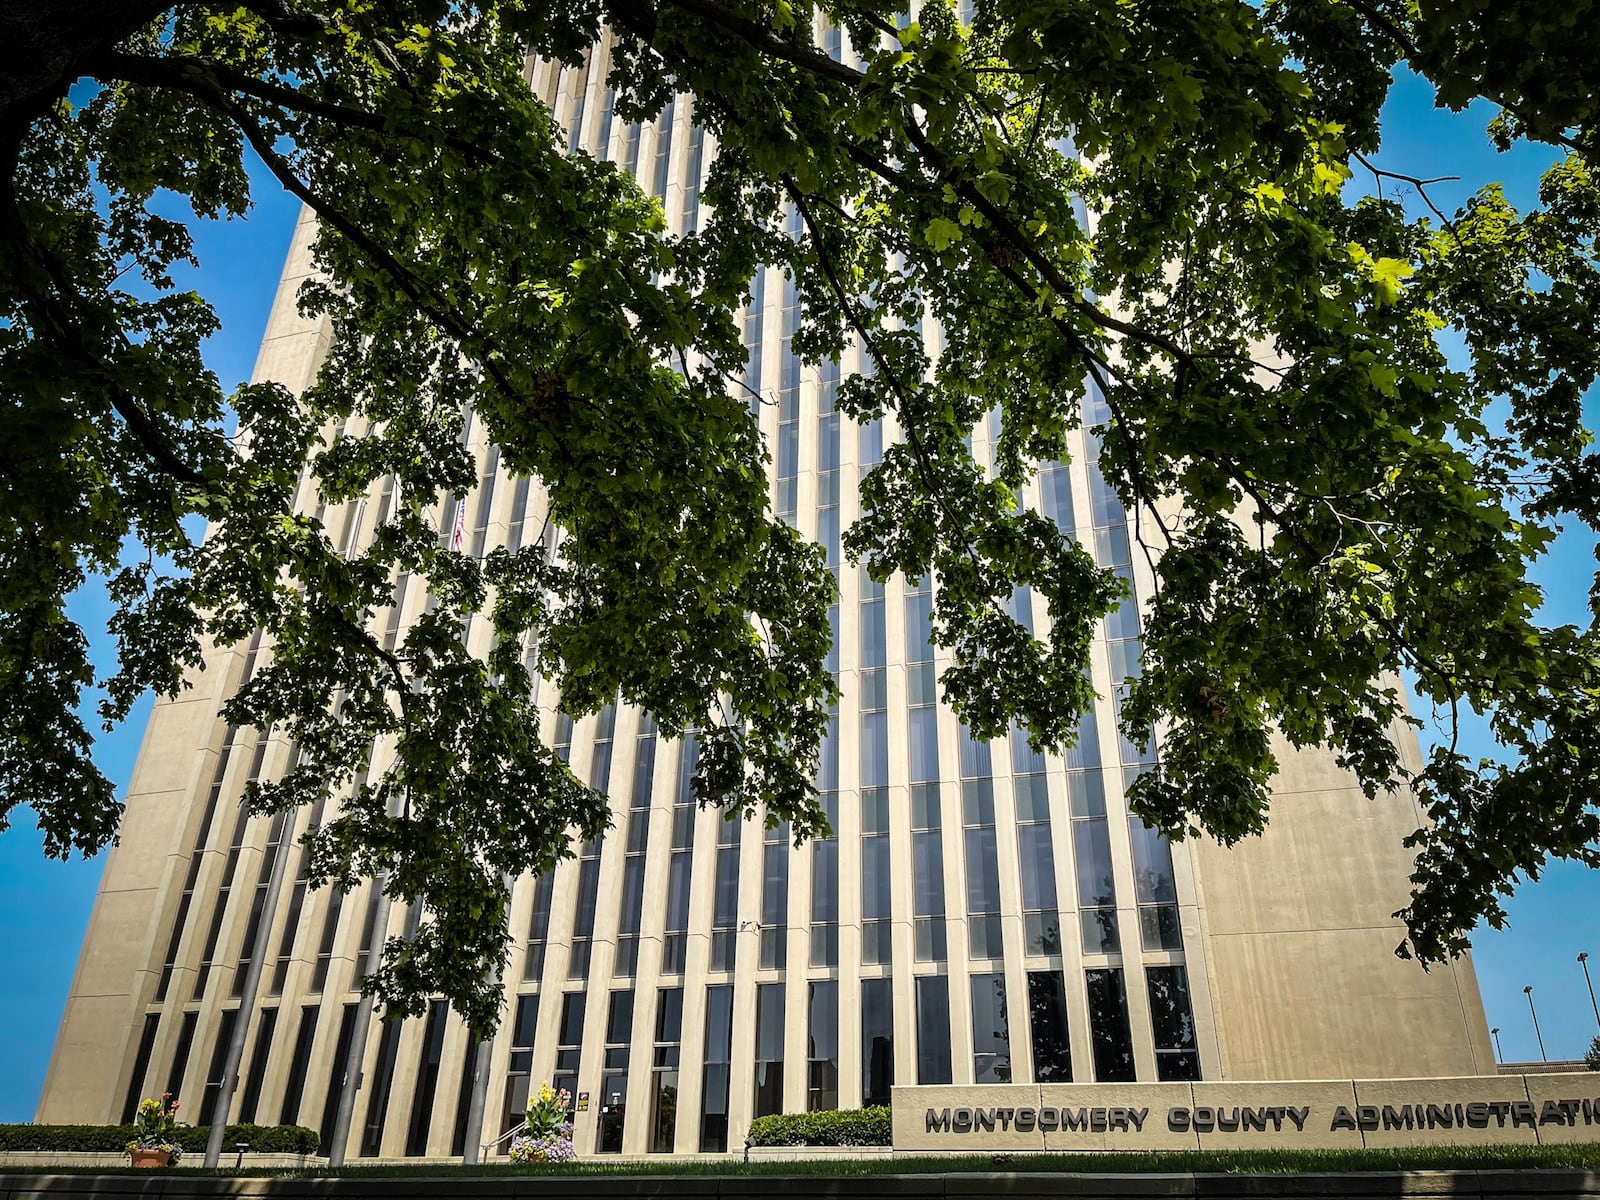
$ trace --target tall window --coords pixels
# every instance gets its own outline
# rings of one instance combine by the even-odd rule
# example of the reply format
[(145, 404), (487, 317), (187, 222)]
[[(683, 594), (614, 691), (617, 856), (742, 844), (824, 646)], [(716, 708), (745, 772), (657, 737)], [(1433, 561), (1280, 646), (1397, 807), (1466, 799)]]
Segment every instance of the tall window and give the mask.
[(542, 978), (553, 894), (554, 872), (548, 871), (539, 875), (534, 881), (523, 977), (525, 982), (535, 982)]
[(892, 981), (887, 978), (862, 979), (861, 1027), (862, 1047), (862, 1088), (863, 1104), (867, 1106), (888, 1105), (894, 1080), (894, 1031)]
[(1186, 969), (1181, 965), (1146, 967), (1146, 977), (1152, 1018), (1158, 1078), (1162, 1080), (1196, 1080), (1200, 1078), (1200, 1067)]
[(631, 989), (611, 992), (606, 1030), (597, 1150), (602, 1153), (619, 1153), (623, 1150), (628, 1084), (628, 1074), (634, 1010), (634, 993)]
[(361, 1152), (362, 1157), (374, 1157), (381, 1153), (403, 1020), (392, 1017), (383, 1020), (375, 1068), (375, 1077), (371, 1082), (372, 1089), (369, 1096), (366, 1122), (363, 1133)]
[(285, 1086), (285, 1091), (279, 1114), (279, 1124), (294, 1124), (298, 1122), (300, 1106), (321, 1007), (314, 1005), (307, 1005), (302, 1008), (298, 1029)]
[(552, 1080), (552, 1086), (558, 1091), (564, 1089), (575, 1095), (577, 1091), (586, 1007), (586, 993), (582, 991), (563, 993), (555, 1071)]
[(1142, 946), (1145, 951), (1182, 951), (1183, 945), (1170, 844), (1160, 832), (1146, 825), (1137, 816), (1129, 816), (1129, 827)]
[(948, 978), (942, 975), (916, 976), (915, 989), (917, 1028), (918, 1082), (921, 1086), (952, 1083)]
[(759, 984), (757, 988), (756, 1003), (755, 1089), (754, 1113), (756, 1117), (781, 1113), (783, 1109), (783, 1069), (785, 1018), (785, 985), (780, 982)]
[(759, 968), (764, 969), (783, 969), (786, 964), (790, 846), (790, 826), (786, 821), (764, 831)]
[(837, 832), (838, 814), (838, 787), (839, 723), (837, 706), (830, 710), (821, 748), (818, 776), (818, 799), (828, 823), (828, 835), (811, 842), (811, 914), (809, 963), (813, 967), (833, 967), (838, 965), (839, 848)]
[(731, 1063), (732, 985), (722, 984), (707, 987), (707, 996), (701, 1129), (699, 1150), (703, 1153), (721, 1153), (727, 1151), (728, 1135), (728, 1107)]
[(888, 964), (891, 959), (891, 921), (888, 787), (889, 779), (886, 697), (886, 630), (885, 601), (882, 585), (873, 582), (864, 569), (860, 573), (861, 587), (859, 648), (861, 719), (859, 752), (862, 871), (862, 960), (864, 964)]
[(710, 970), (715, 971), (734, 971), (737, 947), (738, 903), (741, 823), (735, 814), (723, 817), (718, 826), (718, 845), (715, 866)]
[(974, 1060), (974, 1080), (979, 1083), (1008, 1083), (1012, 1081), (1009, 1023), (1004, 974), (996, 972), (973, 974), (970, 979), (972, 1006)]
[(692, 782), (697, 767), (698, 745), (695, 734), (691, 731), (686, 733), (682, 742), (676, 794), (672, 815), (672, 847), (669, 865), (661, 971), (665, 974), (681, 974), (685, 969), (694, 830), (696, 811)]
[(961, 737), (961, 764), (963, 780), (963, 830), (967, 891), (966, 901), (969, 939), (969, 956), (975, 959), (999, 959), (1003, 957), (1000, 911), (1001, 912), (990, 744), (974, 740), (964, 728)]
[(649, 1136), (649, 1150), (653, 1153), (673, 1153), (675, 1141), (683, 1000), (683, 989), (678, 987), (660, 989), (658, 993), (653, 1058)]
[(815, 980), (808, 983), (807, 1044), (807, 1111), (837, 1110), (839, 1087), (838, 983), (834, 980)]
[(1071, 1082), (1071, 1063), (1065, 992), (1062, 973), (1058, 971), (1034, 971), (1028, 973), (1029, 1023), (1032, 1043), (1035, 1081), (1040, 1083)]
[[(522, 1121), (529, 1100), (533, 1051), (539, 1008), (538, 994), (525, 994), (516, 997), (511, 1028), (511, 1045), (500, 1128), (502, 1134), (508, 1132)], [(509, 1142), (500, 1142), (500, 1152), (509, 1150)]]
[(422, 1156), (427, 1152), (449, 1009), (446, 1000), (434, 1000), (429, 1005), (416, 1077), (406, 1145), (406, 1156)]
[(1024, 913), (1024, 951), (1032, 955), (1058, 955), (1061, 949), (1054, 857), (1044, 758), (1029, 745), (1025, 731), (1015, 726), (1009, 731), (1013, 765), (1022, 908)]
[(631, 977), (636, 973), (638, 944), (644, 897), (644, 877), (648, 847), (651, 800), (657, 738), (654, 720), (647, 714), (641, 718), (640, 734), (637, 739), (631, 806), (626, 818), (625, 852), (617, 942), (613, 974), (619, 977)]
[(1091, 1035), (1096, 1080), (1100, 1082), (1129, 1082), (1135, 1080), (1135, 1072), (1123, 969), (1119, 968), (1090, 969), (1086, 973)]

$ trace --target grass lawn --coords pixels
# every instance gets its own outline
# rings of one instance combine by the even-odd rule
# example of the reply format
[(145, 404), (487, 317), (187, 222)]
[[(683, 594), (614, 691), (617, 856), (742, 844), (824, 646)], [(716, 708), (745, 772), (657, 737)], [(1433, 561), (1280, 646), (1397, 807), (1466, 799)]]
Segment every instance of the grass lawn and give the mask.
[[(619, 1162), (592, 1158), (561, 1166), (529, 1167), (495, 1164), (468, 1167), (450, 1164), (349, 1166), (338, 1168), (203, 1170), (181, 1167), (172, 1170), (190, 1176), (204, 1175), (298, 1178), (427, 1178), (450, 1179), (528, 1175), (569, 1177), (602, 1176), (713, 1176), (836, 1177), (974, 1172), (1131, 1173), (1201, 1173), (1262, 1174), (1442, 1170), (1600, 1169), (1600, 1143), (1568, 1146), (1432, 1147), (1401, 1150), (1314, 1150), (985, 1155), (858, 1160), (840, 1159), (743, 1163), (733, 1160)], [(0, 1173), (23, 1171), (49, 1174), (110, 1173), (110, 1168), (10, 1166), (0, 1161)]]

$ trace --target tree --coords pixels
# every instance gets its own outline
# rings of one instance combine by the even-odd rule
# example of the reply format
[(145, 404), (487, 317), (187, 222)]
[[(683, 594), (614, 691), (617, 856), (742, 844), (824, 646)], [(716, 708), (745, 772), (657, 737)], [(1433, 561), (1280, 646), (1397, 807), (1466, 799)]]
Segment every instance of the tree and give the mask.
[(1591, 1041), (1585, 1056), (1585, 1062), (1587, 1070), (1600, 1072), (1600, 1034)]
[[(109, 575), (122, 654), (101, 717), (115, 723), (144, 688), (175, 692), (206, 644), (261, 632), (271, 656), (226, 708), (227, 720), (292, 736), (298, 765), (250, 794), (260, 812), (354, 792), (308, 843), (318, 881), (374, 875), (433, 914), (413, 941), (391, 943), (372, 986), (400, 1013), (440, 990), (482, 1030), (496, 1020), (508, 877), (547, 867), (606, 822), (605, 805), (532, 735), (526, 650), (576, 716), (618, 697), (653, 711), (666, 735), (699, 730), (701, 799), (814, 833), (824, 825), (809, 785), (832, 683), (823, 666), (832, 583), (817, 551), (770, 513), (733, 317), (758, 262), (791, 271), (804, 301), (796, 348), (816, 360), (859, 338), (875, 369), (841, 385), (839, 408), (858, 419), (891, 413), (903, 436), (862, 486), (863, 515), (846, 540), (876, 576), (934, 577), (945, 698), (981, 737), (1021, 722), (1040, 749), (1068, 744), (1090, 693), (1084, 670), (1094, 624), (1122, 600), (1124, 584), (1013, 495), (1080, 422), (1158, 580), (1120, 718), (1136, 742), (1159, 736), (1161, 764), (1134, 787), (1134, 811), (1173, 836), (1247, 837), (1266, 821), (1275, 730), (1296, 746), (1330, 745), (1372, 798), (1410, 786), (1426, 804), (1404, 952), (1437, 961), (1551, 856), (1599, 862), (1596, 630), (1540, 627), (1527, 569), (1563, 522), (1600, 523), (1600, 474), (1580, 409), (1599, 365), (1594, 21), (1567, 5), (1517, 5), (1516, 14), (1376, 0), (981, 1), (969, 23), (942, 0), (903, 20), (891, 0), (565, 0), (558, 3), (316, 0), (20, 0), (0, 13), (0, 372), (5, 398), (0, 511), (0, 813), (31, 803), (54, 855), (104, 846), (118, 811), (74, 706), (92, 674), (63, 599), (90, 571)], [(164, 189), (205, 215), (245, 210), (244, 146), (320, 217), (319, 281), (301, 299), (333, 322), (335, 346), (306, 396), (254, 385), (225, 396), (199, 359), (212, 310), (169, 277), (191, 250), (186, 228), (151, 205)], [(672, 240), (654, 203), (615, 168), (572, 152), (522, 77), (525, 50), (576, 64), (609, 26), (617, 115), (638, 120), (685, 94), (716, 140), (703, 230)], [(1537, 210), (1515, 212), (1494, 187), (1447, 215), (1415, 179), (1409, 208), (1373, 161), (1391, 69), (1403, 62), (1435, 82), (1443, 103), (1494, 102), (1493, 136), (1557, 145)], [(438, 515), (474, 482), (459, 436), (469, 405), (511, 469), (544, 487), (560, 554), (530, 545), (475, 560), (439, 544)], [(1408, 776), (1388, 734), (1406, 719), (1400, 673), (1449, 714), (1487, 713), (1505, 761), (1473, 763), (1450, 745)], [(348, 560), (308, 512), (393, 479), (383, 532)], [(402, 572), (437, 602), (397, 647), (371, 633)], [(1003, 429), (993, 477), (973, 462), (962, 438), (996, 405)], [(1024, 585), (1046, 598), (1052, 627), (1039, 639), (1013, 620), (1006, 602)], [(472, 612), (493, 623), (494, 650), (469, 655), (459, 633)], [(847, 61), (825, 52), (823, 17), (858, 49)], [(916, 331), (926, 316), (946, 331), (936, 357)], [(394, 745), (394, 766), (367, 778), (377, 742)], [(1444, 332), (1466, 344), (1465, 369), (1445, 360)], [(1387, 194), (1352, 199), (1353, 174)]]

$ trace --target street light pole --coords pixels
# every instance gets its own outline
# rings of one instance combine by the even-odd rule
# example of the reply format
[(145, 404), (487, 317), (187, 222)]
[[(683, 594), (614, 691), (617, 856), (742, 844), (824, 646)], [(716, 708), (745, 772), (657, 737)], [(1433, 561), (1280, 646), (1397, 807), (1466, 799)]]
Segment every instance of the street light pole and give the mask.
[(1495, 1027), (1490, 1030), (1495, 1042), (1496, 1060), (1498, 1062), (1503, 1061), (1504, 1057), (1500, 1042), (1500, 1027)]
[(1591, 999), (1591, 1004), (1595, 1014), (1597, 1026), (1600, 1026), (1600, 1003), (1597, 1003), (1595, 989), (1587, 967), (1588, 951), (1578, 953), (1577, 960), (1583, 970)]
[(1532, 997), (1533, 987), (1529, 985), (1524, 987), (1524, 992), (1527, 997), (1535, 1031), (1541, 1054), (1541, 1061), (1548, 1061), (1543, 1042)]

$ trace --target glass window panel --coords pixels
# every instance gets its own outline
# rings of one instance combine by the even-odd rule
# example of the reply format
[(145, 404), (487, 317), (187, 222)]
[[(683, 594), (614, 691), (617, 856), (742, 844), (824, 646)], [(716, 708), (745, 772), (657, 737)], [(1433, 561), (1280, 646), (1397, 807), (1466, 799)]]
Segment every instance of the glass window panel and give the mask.
[(1182, 951), (1183, 943), (1179, 911), (1176, 905), (1143, 905), (1139, 909), (1142, 948), (1147, 951)]
[(887, 786), (889, 779), (887, 732), (887, 713), (882, 711), (864, 713), (861, 719), (860, 782), (863, 788)]
[(1018, 821), (1048, 821), (1050, 817), (1047, 776), (1039, 774), (1018, 776), (1013, 781), (1015, 802)]
[(1121, 968), (1103, 968), (1086, 971), (1092, 1047), (1096, 1082), (1132, 1082), (1135, 1078), (1135, 1073), (1123, 972)]
[(967, 825), (991, 825), (994, 821), (994, 799), (993, 780), (986, 778), (964, 780), (962, 784), (963, 816), (963, 823)]
[(947, 958), (947, 922), (941, 917), (916, 919), (914, 923), (915, 959), (920, 962), (944, 962)]
[(1121, 952), (1117, 915), (1115, 908), (1086, 908), (1080, 912), (1084, 953), (1096, 954), (1113, 954)]
[(631, 1043), (634, 1006), (634, 992), (630, 990), (619, 990), (611, 993), (605, 1042), (612, 1045)]
[(961, 774), (963, 779), (987, 778), (992, 775), (992, 760), (989, 742), (975, 741), (964, 726), (959, 741)]
[(1135, 815), (1128, 819), (1134, 871), (1136, 896), (1139, 903), (1176, 903), (1176, 892), (1170, 844), (1159, 831), (1148, 826)]
[(939, 1085), (952, 1083), (948, 981), (944, 975), (917, 976), (916, 983), (918, 1081), (919, 1085)]
[(832, 980), (821, 980), (808, 983), (807, 1110), (815, 1111), (836, 1109), (838, 1105), (839, 1051), (838, 1022), (838, 983)]
[(838, 843), (836, 839), (824, 839), (812, 843), (812, 923), (831, 923), (838, 921), (839, 886), (838, 875)]
[(731, 1056), (732, 999), (732, 985), (712, 985), (707, 988), (705, 1059), (702, 1093), (702, 1111), (700, 1149), (702, 1153), (721, 1153), (727, 1150), (728, 1128), (729, 1065)]
[(1071, 1064), (1064, 981), (1060, 971), (1043, 971), (1028, 973), (1030, 1025), (1033, 1051), (1035, 1081), (1040, 1083), (1071, 1082)]
[(977, 1083), (1007, 1083), (1011, 1081), (1009, 1031), (1004, 975), (998, 972), (971, 975), (974, 1064), (974, 1078)]
[(1073, 821), (1073, 830), (1080, 906), (1115, 905), (1116, 896), (1107, 822), (1104, 818)]
[(1000, 911), (1000, 903), (995, 829), (991, 826), (967, 828), (964, 832), (966, 855), (967, 894), (967, 910), (969, 914), (994, 913)]
[(1025, 953), (1032, 955), (1058, 955), (1061, 951), (1061, 940), (1059, 914), (1054, 908), (1024, 914), (1024, 935)]
[(940, 794), (937, 785), (915, 787), (911, 788), (912, 814), (912, 829), (920, 831), (937, 831), (940, 827)]
[(1064, 764), (1070, 769), (1081, 769), (1098, 768), (1101, 764), (1098, 736), (1098, 724), (1094, 709), (1091, 705), (1081, 714), (1076, 742), (1063, 751)]
[(1104, 817), (1106, 813), (1105, 794), (1102, 772), (1095, 771), (1068, 771), (1067, 778), (1070, 811), (1074, 817)]
[(1186, 1080), (1199, 1078), (1197, 1045), (1186, 971), (1182, 965), (1147, 968), (1146, 973), (1159, 1078), (1163, 1080)]
[(860, 815), (861, 829), (864, 834), (887, 833), (889, 829), (889, 809), (887, 788), (879, 787), (863, 790), (860, 796)]
[(737, 921), (739, 852), (737, 846), (723, 846), (717, 851), (713, 922), (713, 928), (724, 929), (732, 928)]
[(785, 985), (781, 983), (758, 984), (756, 999), (755, 1117), (783, 1112), (783, 1048), (785, 1028)]
[(1014, 775), (1042, 774), (1046, 769), (1045, 757), (1031, 747), (1025, 730), (1013, 724), (1009, 734), (1009, 742)]
[(997, 915), (968, 917), (969, 945), (969, 957), (976, 959), (1001, 959), (1004, 955), (1001, 924), (1001, 918)]
[(865, 1106), (889, 1105), (894, 1076), (894, 1024), (891, 980), (886, 978), (862, 979), (861, 1025), (862, 1037), (862, 1099)]
[(883, 599), (862, 601), (860, 611), (860, 668), (867, 669), (886, 666), (885, 608)]
[(936, 710), (932, 705), (909, 709), (910, 780), (915, 783), (936, 781), (939, 777), (939, 764)]
[(688, 923), (689, 893), (692, 860), (691, 851), (683, 850), (672, 853), (669, 869), (665, 930), (673, 932), (686, 930)]
[(1033, 911), (1057, 907), (1057, 897), (1051, 828), (1047, 822), (1017, 825), (1023, 909)]
[(890, 882), (890, 853), (889, 840), (886, 835), (875, 835), (862, 838), (862, 915), (866, 920), (891, 917)]
[(944, 916), (945, 904), (942, 850), (942, 836), (936, 831), (914, 833), (912, 839), (914, 907), (913, 912), (916, 917)]

